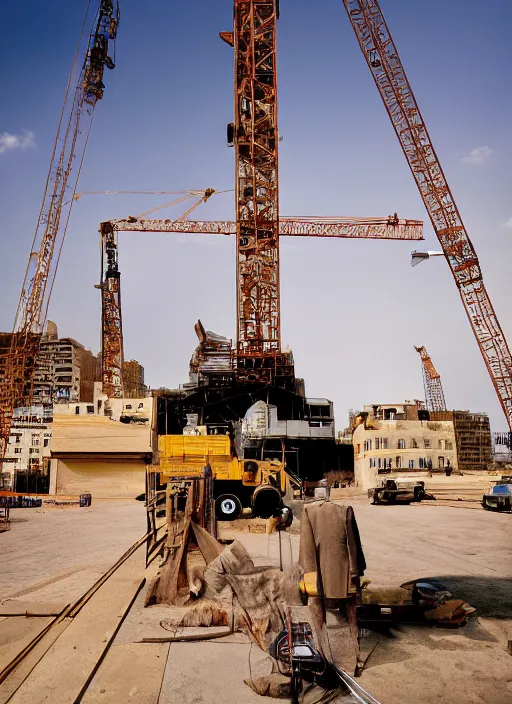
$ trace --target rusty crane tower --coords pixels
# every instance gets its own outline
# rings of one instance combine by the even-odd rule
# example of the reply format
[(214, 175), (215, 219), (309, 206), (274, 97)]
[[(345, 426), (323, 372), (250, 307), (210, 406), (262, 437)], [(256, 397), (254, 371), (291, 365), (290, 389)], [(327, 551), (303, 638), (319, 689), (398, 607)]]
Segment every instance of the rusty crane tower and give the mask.
[(428, 411), (446, 411), (447, 409), (442, 385), (440, 375), (434, 366), (431, 358), (424, 346), (418, 347), (415, 346), (415, 350), (420, 354), (424, 384), (426, 407)]
[(261, 380), (270, 381), (277, 376), (287, 376), (293, 373), (281, 351), (280, 307), (279, 302), (279, 207), (277, 85), (276, 28), (279, 9), (275, 0), (235, 0), (233, 33), (221, 33), (221, 37), (235, 48), (235, 121), (228, 126), (228, 143), (234, 146), (235, 156), (236, 243), (237, 247), (237, 368), (239, 377), (245, 374), (250, 377), (256, 372)]

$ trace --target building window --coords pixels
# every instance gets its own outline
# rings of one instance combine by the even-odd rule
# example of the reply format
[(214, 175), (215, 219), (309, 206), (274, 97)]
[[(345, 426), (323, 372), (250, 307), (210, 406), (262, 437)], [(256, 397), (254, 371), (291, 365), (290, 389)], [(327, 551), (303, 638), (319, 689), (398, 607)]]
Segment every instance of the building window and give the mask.
[(388, 449), (388, 438), (383, 438), (382, 441), (382, 449)]
[(411, 447), (416, 449), (418, 448), (418, 444), (416, 439), (414, 438), (412, 438), (411, 441)]
[(375, 450), (379, 450), (380, 443), (380, 439), (378, 438), (376, 438), (375, 441)]
[(130, 404), (126, 404), (125, 409), (128, 410), (132, 410), (132, 405)]
[(440, 439), (438, 441), (438, 449), (443, 449), (443, 441), (444, 440)]
[(31, 448), (33, 447), (29, 448), (29, 454), (38, 454), (39, 452), (39, 448)]
[(22, 448), (19, 448), (18, 447), (14, 448), (15, 455), (16, 454), (21, 454), (22, 452)]
[(75, 414), (78, 414), (76, 415), (80, 414), (80, 407), (77, 405), (75, 408)]
[(376, 466), (375, 459), (376, 458), (370, 458), (369, 463), (370, 468), (374, 468)]
[(378, 469), (381, 469), (382, 463), (382, 461), (380, 457), (378, 459)]
[(431, 439), (424, 439), (424, 447), (427, 449), (431, 447), (430, 440)]
[(48, 447), (49, 443), (49, 439), (47, 438), (45, 438), (44, 441), (44, 447)]
[(32, 446), (35, 447), (39, 446), (40, 444), (40, 437), (41, 436), (32, 434)]
[(87, 413), (90, 414), (94, 414), (94, 406), (92, 405), (87, 405)]
[(398, 442), (398, 446), (397, 444), (398, 449), (406, 449), (406, 443), (404, 439), (399, 439)]
[(414, 459), (412, 459), (408, 461), (408, 468), (410, 469), (414, 469)]
[(39, 465), (39, 458), (30, 458), (29, 461), (29, 465), (33, 466), (35, 465)]
[(357, 454), (360, 454), (361, 452), (361, 445), (359, 444), (357, 444)]
[(419, 457), (419, 468), (422, 469), (423, 469), (425, 464), (424, 462), (424, 458)]
[(396, 456), (396, 467), (397, 469), (401, 468), (401, 456)]
[(448, 440), (446, 440), (445, 443), (445, 450), (453, 450), (453, 446), (452, 441)]

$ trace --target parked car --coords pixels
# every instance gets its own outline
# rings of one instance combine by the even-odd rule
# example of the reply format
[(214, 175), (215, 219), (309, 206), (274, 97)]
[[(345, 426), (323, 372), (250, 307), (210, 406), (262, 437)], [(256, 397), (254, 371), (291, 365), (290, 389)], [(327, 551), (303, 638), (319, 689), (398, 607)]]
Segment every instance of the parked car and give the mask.
[(409, 504), (414, 501), (421, 501), (425, 494), (425, 482), (413, 480), (400, 480), (388, 478), (377, 480), (377, 486), (369, 489), (368, 494), (370, 504), (395, 504), (400, 503)]
[(482, 500), (482, 505), (486, 510), (501, 511), (512, 511), (512, 483), (506, 484), (502, 481), (491, 487), (488, 492), (483, 495)]

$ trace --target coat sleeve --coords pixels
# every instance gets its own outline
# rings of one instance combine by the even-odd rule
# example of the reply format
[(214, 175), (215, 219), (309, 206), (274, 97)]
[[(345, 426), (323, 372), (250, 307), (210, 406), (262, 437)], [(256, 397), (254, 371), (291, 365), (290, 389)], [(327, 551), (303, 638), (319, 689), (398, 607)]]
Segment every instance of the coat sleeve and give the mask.
[(356, 576), (363, 576), (366, 568), (366, 564), (360, 538), (360, 536), (354, 512), (351, 506), (347, 507), (346, 520), (347, 539), (350, 562), (351, 575)]
[(299, 555), (299, 563), (305, 572), (317, 572), (317, 560), (314, 535), (308, 512), (307, 507), (303, 506), (301, 518), (300, 546)]

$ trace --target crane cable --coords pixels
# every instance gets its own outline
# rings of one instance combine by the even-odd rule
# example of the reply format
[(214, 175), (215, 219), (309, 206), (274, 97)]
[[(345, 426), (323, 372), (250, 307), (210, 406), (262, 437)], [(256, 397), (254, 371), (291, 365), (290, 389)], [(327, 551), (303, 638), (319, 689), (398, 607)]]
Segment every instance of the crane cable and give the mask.
[(136, 216), (139, 219), (158, 211), (178, 204), (184, 202), (190, 198), (199, 197), (197, 201), (183, 214), (176, 219), (181, 220), (185, 220), (195, 208), (207, 200), (213, 195), (234, 192), (234, 189), (229, 189), (217, 190), (210, 188), (202, 190), (195, 189), (191, 190), (167, 191), (145, 191), (115, 190), (93, 191), (85, 191), (73, 194), (72, 199), (78, 200), (85, 195), (179, 195), (182, 196), (143, 212)]
[(69, 92), (75, 75), (75, 70), (90, 10), (91, 0), (88, 0), (87, 7), (74, 54), (66, 88), (57, 130), (57, 135), (55, 139), (50, 164), (50, 168), (47, 176), (41, 209), (38, 218), (38, 220), (33, 239), (24, 279), (13, 326), (12, 337), (13, 340), (25, 300), (25, 296), (28, 290), (30, 284), (27, 280), (30, 270), (32, 255), (35, 251), (35, 245), (42, 217), (47, 193), (51, 177), (51, 167), (54, 162), (62, 124), (68, 99)]

